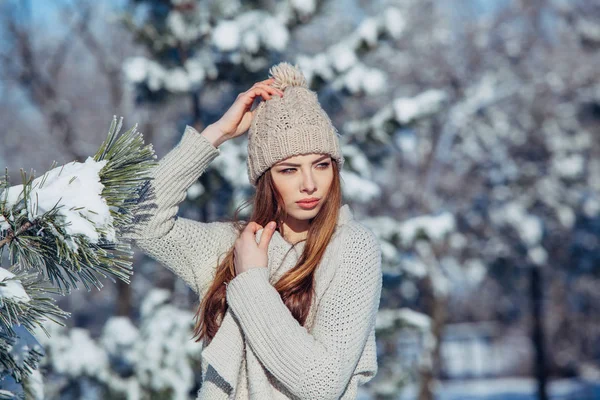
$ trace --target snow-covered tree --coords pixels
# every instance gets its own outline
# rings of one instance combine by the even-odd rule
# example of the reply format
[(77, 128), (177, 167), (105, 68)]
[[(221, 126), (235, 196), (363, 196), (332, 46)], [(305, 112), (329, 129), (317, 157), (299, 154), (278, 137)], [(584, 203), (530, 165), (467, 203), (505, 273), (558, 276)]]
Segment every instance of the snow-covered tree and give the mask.
[(120, 239), (120, 234), (131, 226), (133, 205), (139, 196), (139, 189), (148, 178), (150, 170), (156, 163), (152, 145), (144, 145), (142, 136), (134, 127), (120, 135), (122, 120), (115, 117), (110, 125), (107, 138), (94, 156), (82, 163), (77, 161), (54, 168), (37, 178), (22, 171), (22, 184), (11, 186), (8, 171), (0, 185), (0, 257), (6, 248), (8, 252), (8, 265), (0, 267), (0, 379), (3, 383), (13, 380), (17, 383), (23, 382), (36, 369), (43, 353), (34, 338), (23, 337), (21, 326), (31, 334), (36, 327), (42, 327), (45, 318), (62, 325), (61, 320), (70, 315), (57, 307), (50, 293), (66, 295), (81, 282), (90, 291), (92, 285), (100, 290), (103, 286), (98, 277), (108, 278), (114, 281), (114, 277), (129, 283), (129, 276), (133, 274), (131, 244)]
[(47, 380), (44, 388), (53, 398), (70, 399), (96, 399), (119, 398), (133, 399), (156, 398), (187, 400), (193, 398), (200, 379), (200, 354), (202, 347), (190, 339), (193, 333), (193, 312), (174, 307), (169, 291), (155, 288), (148, 292), (141, 304), (139, 324), (135, 324), (127, 317), (112, 317), (108, 319), (98, 338), (93, 338), (88, 330), (80, 328), (69, 329), (52, 323), (44, 325), (52, 335), (39, 337), (46, 353), (40, 365)]

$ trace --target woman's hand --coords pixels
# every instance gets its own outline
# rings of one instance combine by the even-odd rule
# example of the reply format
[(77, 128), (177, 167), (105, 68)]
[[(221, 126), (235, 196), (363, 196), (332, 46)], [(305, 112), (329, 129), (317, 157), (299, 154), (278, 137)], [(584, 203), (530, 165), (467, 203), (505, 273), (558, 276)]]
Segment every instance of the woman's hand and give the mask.
[(256, 97), (260, 96), (265, 100), (270, 100), (272, 95), (278, 95), (282, 97), (284, 92), (269, 85), (275, 81), (271, 78), (266, 80), (256, 83), (248, 90), (239, 94), (234, 102), (221, 118), (212, 125), (218, 129), (223, 134), (223, 141), (237, 137), (246, 132), (249, 128), (253, 117), (256, 111), (250, 109)]
[(257, 245), (255, 235), (258, 230), (263, 229), (263, 227), (255, 222), (250, 222), (236, 240), (234, 246), (234, 261), (236, 276), (254, 267), (268, 267), (268, 258), (267, 251), (270, 240), (275, 230), (276, 223), (272, 220), (267, 226), (262, 233), (260, 241)]

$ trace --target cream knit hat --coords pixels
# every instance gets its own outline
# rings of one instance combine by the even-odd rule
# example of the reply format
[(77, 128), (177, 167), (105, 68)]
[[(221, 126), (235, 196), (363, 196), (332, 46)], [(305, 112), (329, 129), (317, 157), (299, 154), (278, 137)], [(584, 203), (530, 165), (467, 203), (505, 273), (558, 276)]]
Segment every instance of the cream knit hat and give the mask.
[(286, 62), (282, 62), (270, 68), (269, 75), (276, 80), (271, 85), (285, 92), (282, 98), (274, 94), (270, 100), (263, 101), (258, 105), (248, 133), (248, 174), (250, 183), (255, 187), (259, 177), (274, 164), (291, 156), (313, 153), (322, 153), (329, 154), (338, 164), (340, 171), (344, 163), (344, 159), (341, 153), (338, 137), (340, 136), (326, 113), (319, 104), (316, 93), (308, 89), (308, 85), (304, 76), (299, 69)]

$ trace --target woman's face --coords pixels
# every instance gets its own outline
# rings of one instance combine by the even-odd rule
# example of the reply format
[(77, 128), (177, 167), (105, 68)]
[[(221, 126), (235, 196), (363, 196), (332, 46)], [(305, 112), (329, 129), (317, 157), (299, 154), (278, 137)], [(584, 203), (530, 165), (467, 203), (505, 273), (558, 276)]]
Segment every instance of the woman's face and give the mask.
[[(271, 168), (272, 180), (283, 199), (288, 217), (287, 225), (297, 232), (308, 229), (309, 220), (316, 216), (321, 208), (333, 180), (333, 169), (331, 155), (312, 153), (308, 154), (290, 157), (275, 164)], [(313, 203), (300, 203), (300, 201), (314, 198), (319, 200)]]

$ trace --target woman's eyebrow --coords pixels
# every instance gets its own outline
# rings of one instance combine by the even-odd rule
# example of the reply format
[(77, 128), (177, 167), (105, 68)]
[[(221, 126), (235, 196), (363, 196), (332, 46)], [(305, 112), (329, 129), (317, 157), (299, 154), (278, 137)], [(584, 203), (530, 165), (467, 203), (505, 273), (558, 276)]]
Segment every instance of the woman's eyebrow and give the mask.
[[(283, 162), (279, 164), (276, 165), (279, 166), (283, 166), (283, 165), (296, 167), (300, 167), (302, 165), (287, 162)], [(326, 158), (331, 157), (328, 155), (326, 155), (314, 161), (313, 162), (312, 164), (318, 163), (319, 162)]]

